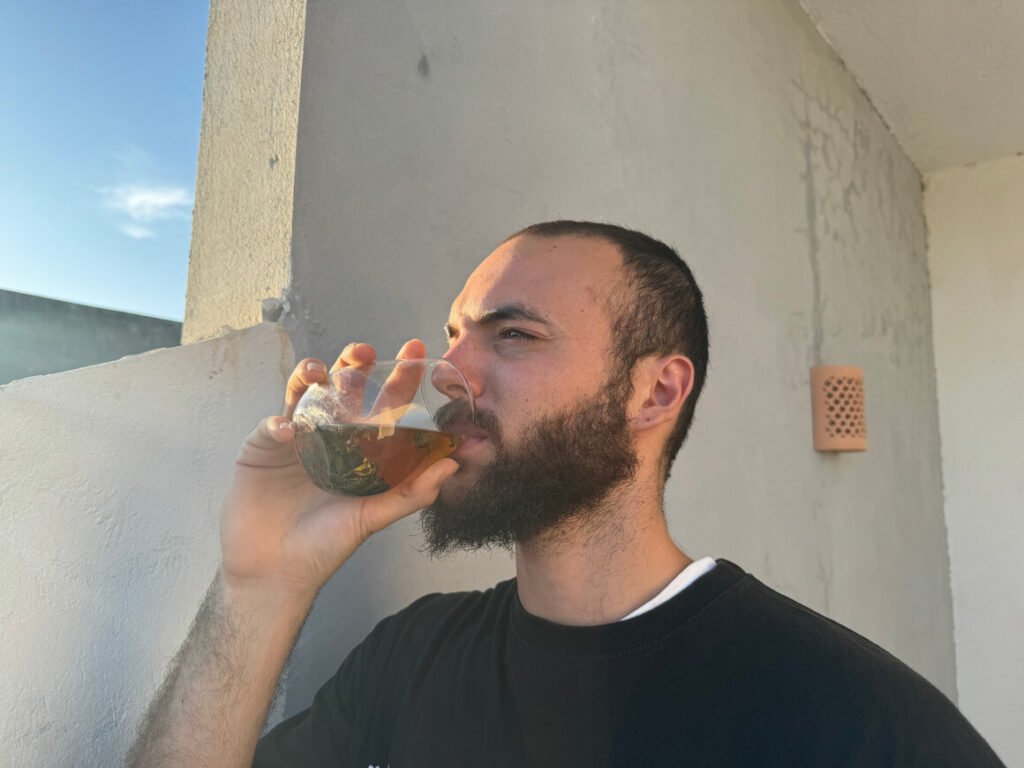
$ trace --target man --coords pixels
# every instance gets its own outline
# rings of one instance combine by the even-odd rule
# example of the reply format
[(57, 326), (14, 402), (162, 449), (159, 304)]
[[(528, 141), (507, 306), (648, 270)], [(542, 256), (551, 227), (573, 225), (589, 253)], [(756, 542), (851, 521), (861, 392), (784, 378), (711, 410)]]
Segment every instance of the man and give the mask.
[[(310, 484), (291, 451), (288, 419), (306, 387), (328, 375), (323, 362), (304, 359), (288, 381), (284, 416), (264, 419), (243, 446), (222, 515), (222, 566), (167, 681), (152, 706), (132, 755), (135, 765), (256, 766), (749, 766), (844, 765), (999, 766), (990, 748), (942, 694), (903, 664), (862, 637), (774, 592), (728, 560), (691, 559), (668, 536), (662, 495), (673, 459), (688, 434), (708, 364), (708, 334), (702, 296), (689, 269), (669, 247), (636, 231), (585, 222), (553, 222), (528, 228), (506, 240), (473, 273), (450, 310), (447, 357), (466, 376), (477, 407), (475, 424), (454, 419), (448, 427), (465, 438), (457, 451), (405, 485), (366, 499), (329, 497)], [(428, 548), (435, 553), (485, 546), (514, 547), (517, 577), (483, 592), (426, 596), (379, 624), (318, 693), (311, 707), (258, 739), (281, 668), (319, 588), (370, 535), (420, 508)], [(376, 353), (368, 345), (350, 345), (335, 366), (368, 366)], [(399, 356), (423, 357), (423, 343), (411, 341)]]

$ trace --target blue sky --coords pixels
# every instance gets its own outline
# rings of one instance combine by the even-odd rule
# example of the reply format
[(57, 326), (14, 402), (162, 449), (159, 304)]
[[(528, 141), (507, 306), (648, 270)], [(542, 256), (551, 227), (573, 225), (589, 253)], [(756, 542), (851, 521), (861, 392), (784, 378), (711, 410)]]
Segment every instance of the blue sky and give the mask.
[(184, 311), (192, 207), (201, 116), (208, 0), (133, 0), (0, 0), (0, 209), (0, 288), (181, 321)]

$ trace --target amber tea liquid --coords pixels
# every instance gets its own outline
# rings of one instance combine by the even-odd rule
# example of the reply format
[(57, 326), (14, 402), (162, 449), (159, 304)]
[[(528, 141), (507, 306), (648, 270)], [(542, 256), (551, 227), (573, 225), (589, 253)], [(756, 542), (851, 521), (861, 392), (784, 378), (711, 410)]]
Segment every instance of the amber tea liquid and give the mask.
[(450, 455), (458, 446), (458, 438), (448, 433), (425, 429), (359, 424), (327, 424), (317, 426), (314, 431), (296, 433), (294, 440), (301, 463), (317, 486), (331, 493), (364, 496), (381, 493), (418, 474), (437, 461)]

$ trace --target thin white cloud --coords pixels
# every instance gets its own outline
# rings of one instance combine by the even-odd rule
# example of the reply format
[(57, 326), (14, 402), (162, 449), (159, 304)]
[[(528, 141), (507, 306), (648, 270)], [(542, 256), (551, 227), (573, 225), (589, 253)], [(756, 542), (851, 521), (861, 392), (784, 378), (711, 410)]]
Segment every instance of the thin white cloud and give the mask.
[(119, 227), (121, 232), (131, 238), (136, 239), (146, 239), (153, 238), (156, 236), (154, 231), (143, 226), (135, 224), (124, 224)]
[(133, 180), (150, 179), (159, 174), (156, 157), (149, 152), (135, 144), (128, 144), (111, 154), (117, 180)]
[(101, 190), (107, 207), (128, 216), (133, 222), (144, 223), (173, 218), (187, 218), (190, 214), (193, 202), (191, 194), (184, 187), (131, 184), (123, 184), (118, 186)]

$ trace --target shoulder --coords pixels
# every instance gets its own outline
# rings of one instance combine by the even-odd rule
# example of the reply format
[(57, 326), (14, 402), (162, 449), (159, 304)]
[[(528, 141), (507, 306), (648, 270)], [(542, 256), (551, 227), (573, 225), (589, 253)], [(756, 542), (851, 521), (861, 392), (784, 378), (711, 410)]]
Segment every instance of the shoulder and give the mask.
[(488, 613), (499, 611), (503, 602), (507, 602), (509, 590), (514, 594), (514, 581), (501, 583), (487, 590), (446, 593), (432, 593), (422, 596), (400, 610), (379, 621), (345, 658), (329, 683), (339, 694), (371, 685), (374, 689), (401, 693), (418, 670), (436, 666), (446, 655), (457, 654), (478, 639), (488, 621)]
[(886, 754), (902, 765), (1000, 765), (988, 745), (945, 694), (900, 659), (853, 630), (776, 591), (751, 576), (743, 584), (735, 604), (736, 613), (729, 637), (735, 638), (749, 664), (750, 679), (771, 693), (772, 706), (791, 714), (799, 714), (810, 733), (830, 733), (847, 742), (847, 748), (859, 754)]
[(507, 616), (509, 606), (515, 594), (515, 579), (509, 579), (488, 589), (445, 593), (431, 593), (418, 598), (407, 606), (379, 622), (367, 638), (367, 642), (375, 646), (388, 646), (402, 649), (416, 655), (441, 643), (452, 644), (459, 636), (483, 626), (497, 627), (501, 616)]
[(515, 580), (511, 579), (484, 590), (430, 593), (417, 599), (385, 620), (400, 625), (431, 624), (450, 620), (457, 617), (480, 616), (500, 610), (515, 592)]
[(861, 634), (769, 587), (751, 575), (744, 583), (737, 607), (743, 615), (738, 624), (747, 632), (753, 632), (752, 642), (761, 648), (760, 654), (769, 656), (792, 672), (797, 668), (813, 673), (818, 679), (840, 677), (849, 690), (862, 686), (874, 690), (881, 685), (907, 687), (943, 695), (901, 660)]

